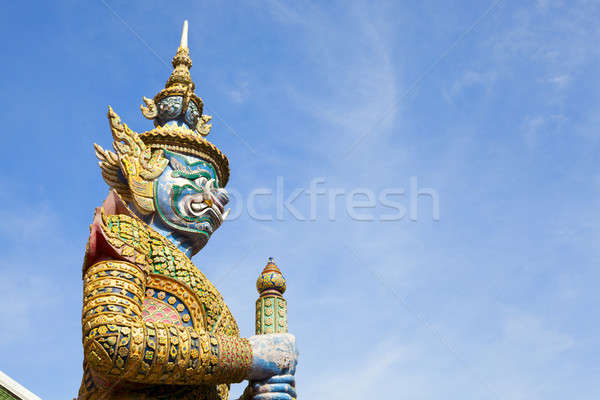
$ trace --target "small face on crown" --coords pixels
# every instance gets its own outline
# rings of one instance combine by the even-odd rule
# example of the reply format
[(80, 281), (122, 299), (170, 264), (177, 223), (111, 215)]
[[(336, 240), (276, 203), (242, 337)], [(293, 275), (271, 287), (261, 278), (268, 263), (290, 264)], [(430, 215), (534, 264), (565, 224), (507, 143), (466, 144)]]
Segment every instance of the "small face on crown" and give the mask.
[(209, 162), (198, 157), (191, 156), (165, 151), (165, 156), (170, 162), (154, 183), (154, 200), (157, 216), (161, 222), (174, 231), (184, 236), (192, 245), (194, 252), (199, 250), (205, 245), (212, 234), (222, 223), (229, 212), (224, 209), (229, 200), (228, 192), (219, 186), (218, 178), (215, 169)]
[(162, 126), (173, 121), (176, 125), (186, 124), (189, 129), (195, 129), (198, 123), (201, 113), (197, 105), (194, 101), (189, 101), (187, 109), (183, 112), (184, 97), (180, 95), (175, 95), (162, 98), (157, 103), (157, 117), (156, 117), (158, 125)]

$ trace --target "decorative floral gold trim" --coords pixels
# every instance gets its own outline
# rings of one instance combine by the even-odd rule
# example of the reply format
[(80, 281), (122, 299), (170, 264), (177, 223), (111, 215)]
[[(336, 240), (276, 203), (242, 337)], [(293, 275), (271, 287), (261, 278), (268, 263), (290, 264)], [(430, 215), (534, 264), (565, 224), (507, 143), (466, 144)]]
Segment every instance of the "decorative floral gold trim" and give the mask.
[(149, 274), (147, 281), (147, 288), (148, 288), (158, 291), (158, 290), (165, 291), (178, 297), (185, 305), (189, 311), (192, 321), (193, 327), (204, 327), (204, 309), (198, 301), (193, 291), (188, 287), (169, 277), (153, 274)]

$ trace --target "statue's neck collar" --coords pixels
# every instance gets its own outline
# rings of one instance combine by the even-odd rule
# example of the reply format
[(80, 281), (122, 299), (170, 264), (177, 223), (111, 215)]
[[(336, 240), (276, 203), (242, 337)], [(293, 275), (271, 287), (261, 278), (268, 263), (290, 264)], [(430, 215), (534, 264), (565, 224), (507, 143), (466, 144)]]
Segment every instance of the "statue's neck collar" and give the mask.
[(154, 230), (166, 238), (171, 242), (182, 252), (190, 259), (193, 255), (195, 253), (193, 247), (188, 239), (183, 235), (173, 231), (160, 222), (159, 218), (156, 218), (156, 214), (154, 213), (149, 216), (137, 216), (141, 219), (149, 226)]

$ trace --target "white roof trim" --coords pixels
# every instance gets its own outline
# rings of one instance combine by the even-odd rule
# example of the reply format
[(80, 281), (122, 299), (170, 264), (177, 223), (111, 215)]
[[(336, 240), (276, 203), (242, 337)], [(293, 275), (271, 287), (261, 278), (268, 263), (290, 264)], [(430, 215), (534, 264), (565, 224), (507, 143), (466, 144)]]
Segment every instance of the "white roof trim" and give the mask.
[(41, 398), (37, 396), (15, 381), (0, 370), (0, 386), (1, 386), (17, 397), (22, 400), (41, 400)]

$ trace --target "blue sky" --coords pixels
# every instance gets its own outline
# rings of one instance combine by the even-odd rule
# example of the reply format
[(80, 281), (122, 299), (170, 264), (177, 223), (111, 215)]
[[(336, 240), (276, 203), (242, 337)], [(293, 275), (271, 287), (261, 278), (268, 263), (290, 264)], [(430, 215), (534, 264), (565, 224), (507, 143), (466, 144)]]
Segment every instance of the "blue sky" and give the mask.
[[(229, 156), (232, 172), (229, 186), (245, 196), (257, 188), (275, 188), (278, 176), (284, 180), (284, 196), (322, 176), (326, 190), (404, 189), (403, 205), (408, 205), (411, 177), (439, 194), (439, 220), (433, 220), (430, 198), (420, 196), (418, 219), (356, 221), (344, 214), (342, 197), (333, 222), (327, 218), (329, 204), (324, 196), (318, 197), (315, 221), (300, 221), (285, 211), (282, 220), (258, 221), (245, 213), (222, 227), (193, 261), (220, 289), (246, 335), (252, 335), (256, 276), (272, 255), (288, 279), (289, 328), (298, 338), (301, 354), (296, 380), (300, 399), (402, 398), (407, 399), (597, 399), (600, 394), (600, 327), (598, 320), (600, 168), (596, 160), (600, 150), (599, 3), (586, 0), (372, 2), (133, 2), (103, 0), (88, 2), (11, 2), (3, 5), (0, 28), (3, 37), (0, 87), (5, 94), (2, 115), (0, 241), (3, 306), (0, 310), (0, 369), (45, 399), (74, 398), (80, 382), (82, 354), (80, 342), (81, 264), (93, 211), (107, 194), (93, 152), (93, 143), (111, 147), (106, 111), (108, 104), (137, 132), (152, 128), (139, 111), (142, 96), (152, 97), (166, 82), (184, 18), (190, 20), (190, 44), (196, 93), (204, 99), (207, 113), (215, 116), (210, 139)], [(274, 214), (275, 198), (263, 195), (259, 211)], [(307, 215), (308, 197), (302, 194), (294, 204)], [(360, 213), (382, 215), (390, 211), (380, 205)]]

